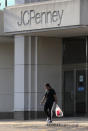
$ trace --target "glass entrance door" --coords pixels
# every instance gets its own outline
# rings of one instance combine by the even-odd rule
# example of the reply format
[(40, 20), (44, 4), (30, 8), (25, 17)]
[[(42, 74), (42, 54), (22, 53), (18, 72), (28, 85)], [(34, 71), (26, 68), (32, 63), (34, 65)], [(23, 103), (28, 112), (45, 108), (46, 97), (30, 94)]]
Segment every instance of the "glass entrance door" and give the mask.
[(87, 107), (86, 102), (87, 102), (86, 99), (86, 70), (74, 70), (72, 71), (65, 71), (64, 74), (64, 112), (65, 116), (71, 116), (78, 115), (76, 116), (81, 115), (79, 116), (84, 115), (85, 115), (86, 111), (86, 105)]
[(84, 114), (86, 111), (86, 71), (84, 70), (79, 70), (81, 71), (77, 71), (76, 74), (76, 113), (79, 114)]
[(64, 114), (68, 116), (73, 116), (74, 114), (74, 72), (72, 71), (65, 71), (64, 74)]
[(88, 114), (88, 48), (87, 50), (88, 46), (87, 37), (77, 37), (75, 38), (67, 38), (63, 40), (63, 80), (64, 82), (63, 87), (64, 93), (63, 97), (64, 113), (66, 116), (70, 116), (77, 115), (81, 116), (82, 115), (86, 115), (87, 112)]

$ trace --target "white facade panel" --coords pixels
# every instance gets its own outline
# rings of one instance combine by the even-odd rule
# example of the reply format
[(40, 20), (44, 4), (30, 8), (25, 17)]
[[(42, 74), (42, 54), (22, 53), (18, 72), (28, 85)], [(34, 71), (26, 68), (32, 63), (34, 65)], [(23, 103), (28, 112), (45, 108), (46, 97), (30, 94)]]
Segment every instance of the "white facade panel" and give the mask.
[(88, 10), (88, 0), (80, 0), (80, 17), (81, 25), (88, 25), (88, 12), (87, 14)]
[(0, 11), (0, 35), (3, 35), (4, 31), (4, 12), (2, 11)]
[(20, 37), (16, 36), (15, 37), (15, 41), (14, 45), (15, 43), (14, 54), (15, 58), (14, 63), (14, 111), (20, 111), (18, 110), (23, 111), (24, 111), (24, 46), (25, 42), (24, 40), (24, 36), (18, 36)]
[(10, 40), (6, 41), (3, 41), (5, 42), (0, 41), (0, 112), (12, 112), (13, 110), (13, 106), (14, 104), (13, 101), (14, 103), (13, 98), (14, 91), (13, 82), (13, 60), (14, 62), (13, 57), (13, 46), (14, 48), (12, 41), (13, 43), (12, 38), (8, 38)]
[(4, 12), (4, 32), (9, 32), (26, 31), (30, 31), (38, 29), (38, 30), (41, 29), (55, 28), (66, 26), (70, 26), (79, 25), (80, 23), (80, 0), (65, 0), (67, 1), (61, 0), (63, 1), (58, 1), (52, 2), (54, 1), (42, 2), (40, 4), (40, 2), (33, 4), (32, 3), (30, 4), (18, 6), (10, 7), (6, 8)]
[(14, 89), (16, 94), (17, 92), (21, 93), (24, 93), (24, 76), (23, 78), (24, 74), (24, 65), (15, 65), (15, 89)]
[(13, 96), (10, 94), (0, 94), (0, 112), (12, 112), (13, 110)]
[(38, 68), (38, 72), (37, 70), (38, 74), (37, 76), (38, 78), (38, 86), (37, 90), (38, 94), (37, 99), (38, 103), (37, 104), (37, 110), (40, 111), (38, 110), (43, 110), (43, 106), (42, 108), (39, 103), (40, 103), (41, 98), (43, 97), (45, 92), (44, 89), (44, 84), (49, 83), (50, 83), (50, 84), (55, 90), (57, 94), (58, 101), (60, 108), (62, 105), (62, 40), (58, 38), (46, 37), (39, 37), (38, 42), (38, 66), (37, 64)]
[(14, 42), (15, 40), (15, 49), (16, 47), (15, 54), (15, 64), (20, 65), (24, 64), (24, 53), (23, 55), (24, 49), (24, 37), (16, 36)]
[(24, 93), (15, 93), (14, 96), (14, 100), (15, 98), (14, 103), (14, 111), (24, 111)]

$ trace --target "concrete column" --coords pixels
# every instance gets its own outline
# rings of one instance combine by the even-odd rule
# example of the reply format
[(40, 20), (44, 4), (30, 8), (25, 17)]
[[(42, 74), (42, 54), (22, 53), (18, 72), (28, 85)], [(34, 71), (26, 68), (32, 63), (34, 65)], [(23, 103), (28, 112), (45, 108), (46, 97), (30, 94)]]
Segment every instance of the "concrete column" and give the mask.
[(19, 36), (15, 36), (15, 48), (14, 53), (15, 59), (14, 61), (15, 65), (14, 70), (14, 117), (17, 119), (29, 119), (34, 117), (34, 118), (36, 117), (37, 107), (37, 75), (37, 37), (29, 37)]
[(25, 42), (26, 40), (25, 47), (25, 105), (24, 109), (25, 111), (29, 111), (29, 110), (31, 107), (31, 82), (32, 80), (31, 75), (32, 71), (31, 66), (31, 56), (32, 58), (31, 53), (31, 37), (25, 37)]
[(38, 96), (37, 91), (37, 87), (38, 89), (37, 84), (37, 75), (38, 71), (37, 64), (38, 59), (37, 61), (38, 49), (38, 37), (34, 37), (34, 39), (32, 36), (32, 77), (31, 75), (32, 79), (32, 89), (31, 90), (32, 94), (31, 103), (31, 110), (36, 112), (37, 110), (37, 94)]
[(36, 113), (35, 113), (37, 110), (37, 37), (26, 37), (25, 40), (26, 41), (25, 46), (25, 112), (26, 116), (25, 114), (25, 119), (35, 118), (36, 117)]
[(14, 113), (15, 111), (14, 116), (16, 119), (24, 119), (24, 45), (25, 43), (24, 36), (15, 36), (15, 40), (14, 55), (15, 56), (14, 63)]

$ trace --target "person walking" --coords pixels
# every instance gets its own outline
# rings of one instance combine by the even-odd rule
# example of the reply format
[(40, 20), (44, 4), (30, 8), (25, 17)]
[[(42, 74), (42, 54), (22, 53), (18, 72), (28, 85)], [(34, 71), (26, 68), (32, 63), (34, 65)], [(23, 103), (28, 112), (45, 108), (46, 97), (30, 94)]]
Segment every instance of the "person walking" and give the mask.
[(46, 103), (44, 105), (44, 111), (47, 117), (47, 121), (48, 123), (52, 123), (53, 110), (55, 106), (57, 103), (57, 98), (55, 90), (51, 87), (51, 85), (47, 83), (46, 85), (45, 83), (45, 94), (43, 98), (44, 99), (42, 99), (40, 104)]

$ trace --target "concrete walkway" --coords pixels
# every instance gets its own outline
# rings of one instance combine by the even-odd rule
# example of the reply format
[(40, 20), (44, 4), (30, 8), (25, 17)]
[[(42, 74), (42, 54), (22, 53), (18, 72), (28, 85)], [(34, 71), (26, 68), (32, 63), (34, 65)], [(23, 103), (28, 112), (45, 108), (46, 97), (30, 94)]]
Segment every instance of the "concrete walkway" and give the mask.
[(21, 126), (25, 127), (23, 126), (28, 127), (26, 126), (31, 127), (46, 127), (44, 126), (53, 127), (78, 127), (87, 128), (88, 130), (88, 118), (74, 117), (70, 118), (62, 118), (54, 119), (53, 123), (51, 124), (46, 124), (48, 123), (44, 120), (32, 120), (28, 121), (30, 120), (26, 121), (12, 121), (14, 120), (10, 121), (12, 120), (6, 120), (0, 121), (0, 126), (4, 126), (8, 125), (12, 126), (10, 125), (15, 126), (19, 126), (23, 127)]
[(55, 119), (57, 120), (52, 123), (53, 124), (48, 124), (48, 126), (53, 126), (66, 127), (79, 127), (88, 128), (88, 118), (78, 117), (74, 117), (70, 118), (61, 118)]
[(0, 121), (0, 131), (69, 131), (67, 130), (72, 131), (88, 131), (88, 118), (78, 118), (74, 117), (76, 118), (63, 118), (55, 119), (52, 124), (48, 124), (48, 126), (45, 120), (34, 120), (28, 121), (30, 120), (26, 121), (20, 121), (6, 120)]

